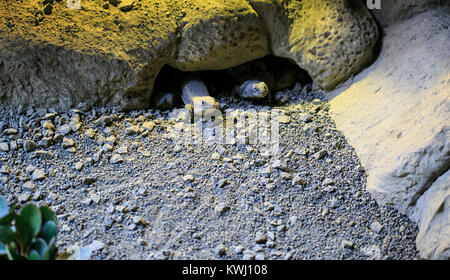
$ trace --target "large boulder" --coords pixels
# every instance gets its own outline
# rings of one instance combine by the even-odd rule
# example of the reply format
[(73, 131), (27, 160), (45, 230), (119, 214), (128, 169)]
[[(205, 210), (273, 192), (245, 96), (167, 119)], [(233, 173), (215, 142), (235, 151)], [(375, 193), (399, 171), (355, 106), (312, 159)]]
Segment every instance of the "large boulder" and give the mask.
[(270, 45), (265, 26), (258, 15), (246, 1), (189, 1), (190, 4), (182, 7), (182, 12), (186, 15), (179, 23), (179, 39), (176, 56), (168, 63), (179, 69), (187, 71), (206, 70), (218, 70), (228, 68), (266, 55), (270, 53)]
[(450, 22), (450, 15), (443, 9), (437, 9), (416, 15), (408, 20), (396, 22), (384, 29), (383, 46), (378, 60), (370, 67), (355, 77), (352, 84), (330, 93), (330, 97), (337, 95), (331, 102), (331, 111), (338, 127), (356, 150), (367, 173), (367, 189), (379, 203), (392, 206), (411, 217), (420, 226), (416, 245), (424, 258), (448, 258), (450, 247), (450, 211), (449, 202), (450, 198), (448, 172), (450, 165), (450, 105), (449, 92), (450, 78), (449, 74), (450, 46), (448, 26)]
[(308, 72), (318, 86), (327, 90), (333, 89), (340, 83), (358, 72), (371, 61), (373, 54), (373, 48), (378, 39), (378, 29), (371, 15), (361, 1), (345, 1), (341, 0), (333, 1), (326, 1), (307, 0), (303, 1), (263, 0), (251, 0), (251, 4), (264, 21), (270, 34), (272, 51), (274, 55), (291, 59)]
[(0, 1), (0, 98), (3, 104), (16, 104), (44, 106), (70, 107), (82, 101), (94, 105), (122, 105), (125, 109), (142, 108), (148, 107), (156, 77), (163, 66), (167, 64), (179, 69), (189, 71), (211, 69), (222, 69), (238, 65), (270, 54), (290, 58), (309, 73), (318, 86), (329, 89), (361, 70), (371, 59), (373, 46), (377, 40), (378, 34), (374, 21), (362, 3), (349, 0), (331, 1), (297, 0), (194, 0), (188, 1), (178, 0), (120, 1), (112, 1), (88, 0), (80, 1), (82, 9), (69, 9), (64, 1), (53, 1), (51, 10), (45, 9), (40, 0), (24, 1)]

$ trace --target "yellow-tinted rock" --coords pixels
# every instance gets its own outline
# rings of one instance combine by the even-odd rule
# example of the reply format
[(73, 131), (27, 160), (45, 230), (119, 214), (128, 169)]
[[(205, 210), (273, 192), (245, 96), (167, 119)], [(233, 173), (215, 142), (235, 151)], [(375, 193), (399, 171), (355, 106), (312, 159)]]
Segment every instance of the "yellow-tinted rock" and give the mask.
[(172, 65), (177, 68), (190, 71), (199, 70), (212, 70), (229, 68), (264, 56), (270, 53), (270, 45), (264, 24), (257, 14), (247, 2), (238, 0), (228, 1), (215, 0), (213, 1), (190, 1), (189, 5), (183, 7), (183, 11), (186, 15), (180, 22), (180, 40), (176, 60)]
[(224, 69), (270, 54), (290, 58), (309, 73), (320, 87), (331, 88), (359, 70), (370, 59), (373, 45), (377, 39), (376, 26), (360, 1), (343, 0), (339, 1), (323, 0), (288, 1), (274, 0), (160, 0), (134, 1), (132, 9), (125, 12), (112, 5), (105, 9), (103, 1), (91, 0), (81, 0), (81, 9), (70, 9), (64, 1), (54, 3), (51, 16), (35, 12), (43, 9), (41, 0), (24, 1), (0, 1), (0, 22), (6, 23), (0, 31), (0, 98), (4, 104), (19, 104), (41, 106), (70, 107), (81, 102), (96, 105), (121, 105), (125, 109), (145, 108), (149, 106), (156, 77), (163, 66), (168, 64), (182, 70)]
[(374, 45), (378, 39), (378, 30), (372, 17), (361, 1), (307, 0), (302, 1), (262, 0), (251, 0), (251, 4), (264, 21), (271, 39), (272, 52), (276, 56), (288, 58), (296, 62), (299, 66), (307, 71), (319, 87), (329, 90), (352, 75), (357, 73), (371, 60)]

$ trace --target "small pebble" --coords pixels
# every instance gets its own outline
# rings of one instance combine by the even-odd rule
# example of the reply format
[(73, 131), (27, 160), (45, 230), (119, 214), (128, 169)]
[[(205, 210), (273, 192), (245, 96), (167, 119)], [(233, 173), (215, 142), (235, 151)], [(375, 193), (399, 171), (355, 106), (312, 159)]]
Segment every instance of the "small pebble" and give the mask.
[(187, 182), (193, 182), (195, 179), (193, 175), (188, 174), (188, 175), (183, 176), (183, 180)]
[(142, 128), (150, 132), (153, 131), (154, 127), (155, 129), (156, 124), (154, 122), (150, 121), (146, 122), (145, 121), (142, 125)]
[(77, 162), (74, 167), (75, 170), (77, 171), (81, 171), (83, 169), (84, 165), (84, 163), (82, 162)]
[(220, 160), (221, 159), (221, 155), (217, 152), (214, 152), (211, 156), (212, 159), (216, 160)]
[(258, 231), (256, 234), (255, 238), (255, 242), (258, 244), (262, 244), (266, 242), (267, 240), (267, 236), (262, 232)]
[(341, 245), (342, 248), (349, 249), (354, 249), (354, 243), (351, 241), (347, 240), (343, 239), (345, 240), (342, 240)]
[(64, 149), (72, 147), (75, 145), (75, 141), (72, 139), (71, 139), (64, 137), (63, 140), (62, 144), (63, 148), (66, 148)]
[(131, 126), (125, 129), (125, 135), (132, 136), (136, 135), (140, 133), (139, 126)]
[(90, 177), (85, 177), (84, 179), (83, 177), (82, 184), (87, 185), (93, 184), (96, 180), (94, 178)]
[(234, 250), (234, 253), (239, 254), (241, 254), (243, 252), (244, 248), (245, 247), (240, 246), (236, 246)]
[(118, 154), (115, 154), (111, 157), (110, 162), (110, 163), (115, 164), (121, 163), (125, 160)]
[(372, 223), (371, 222), (370, 228), (372, 231), (378, 234), (383, 230), (384, 226), (377, 221), (376, 221)]
[(100, 198), (99, 196), (95, 194), (91, 194), (90, 198), (94, 203), (98, 204), (100, 202)]
[(255, 260), (265, 260), (265, 256), (264, 253), (257, 253), (255, 257)]
[(226, 255), (227, 251), (226, 247), (224, 245), (220, 245), (216, 248), (216, 252), (218, 256), (222, 256)]
[(7, 152), (10, 150), (9, 145), (7, 142), (3, 142), (1, 143), (0, 144), (0, 151)]
[(214, 207), (216, 213), (220, 215), (222, 215), (231, 208), (228, 207), (230, 206), (228, 206), (224, 203), (219, 203), (219, 204), (215, 206), (215, 209)]
[(322, 183), (323, 186), (334, 184), (334, 180), (333, 180), (330, 178), (326, 178)]
[(122, 146), (118, 148), (117, 151), (118, 154), (127, 154), (128, 152), (128, 147), (126, 146)]
[(72, 127), (71, 129), (70, 125), (66, 124), (64, 125), (63, 125), (58, 128), (58, 132), (62, 135), (64, 136), (70, 134), (72, 131)]
[(38, 147), (36, 143), (34, 141), (30, 140), (25, 140), (23, 144), (24, 150), (26, 152), (30, 152), (34, 150)]
[(46, 174), (45, 172), (41, 170), (36, 168), (33, 172), (32, 175), (32, 180), (35, 181), (40, 181), (45, 179), (46, 178)]
[(23, 184), (23, 188), (27, 189), (31, 191), (33, 191), (35, 187), (33, 181), (28, 181)]

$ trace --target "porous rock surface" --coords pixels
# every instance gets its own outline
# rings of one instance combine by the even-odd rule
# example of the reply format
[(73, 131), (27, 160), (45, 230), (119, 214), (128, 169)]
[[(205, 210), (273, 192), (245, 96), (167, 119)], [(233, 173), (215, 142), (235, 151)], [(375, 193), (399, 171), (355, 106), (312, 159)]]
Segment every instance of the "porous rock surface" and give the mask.
[(371, 60), (373, 53), (373, 48), (378, 39), (378, 29), (366, 7), (359, 1), (285, 1), (251, 0), (252, 5), (264, 21), (270, 35), (272, 51), (274, 55), (291, 59), (308, 72), (318, 86), (328, 90), (335, 88), (338, 84), (357, 72)]
[(331, 101), (331, 111), (339, 129), (343, 131), (349, 141), (355, 148), (368, 175), (367, 189), (380, 204), (393, 206), (409, 216), (419, 224), (419, 234), (417, 240), (417, 247), (424, 258), (445, 259), (450, 258), (449, 186), (448, 171), (450, 164), (449, 156), (450, 140), (449, 63), (450, 34), (448, 30), (449, 13), (442, 7), (415, 16), (407, 20), (397, 22), (384, 29), (383, 45), (380, 56), (372, 66), (357, 76), (349, 87), (339, 89), (328, 95), (331, 96), (341, 93)]
[(371, 59), (373, 46), (378, 38), (378, 31), (372, 18), (361, 2), (345, 0), (337, 1), (234, 0), (184, 1), (178, 0), (124, 1), (116, 7), (100, 0), (81, 0), (81, 9), (69, 9), (64, 1), (54, 1), (51, 13), (43, 13), (42, 1), (1, 1), (0, 7), (0, 98), (4, 104), (69, 107), (82, 101), (95, 105), (121, 105), (126, 109), (148, 107), (156, 76), (164, 65), (168, 64), (182, 70), (224, 69), (273, 53), (278, 56), (290, 58), (307, 71), (319, 87), (329, 89), (358, 71)]

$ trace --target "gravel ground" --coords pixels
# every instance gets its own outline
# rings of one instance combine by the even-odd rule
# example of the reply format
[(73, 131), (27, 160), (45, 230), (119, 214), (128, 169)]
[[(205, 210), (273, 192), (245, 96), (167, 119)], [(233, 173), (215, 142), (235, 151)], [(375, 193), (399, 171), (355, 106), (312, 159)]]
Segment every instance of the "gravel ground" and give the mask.
[(251, 144), (218, 144), (186, 145), (172, 136), (182, 125), (177, 119), (177, 110), (163, 112), (152, 110), (124, 113), (114, 108), (101, 108), (89, 109), (81, 104), (78, 109), (64, 112), (50, 109), (36, 109), (25, 107), (0, 109), (0, 193), (10, 201), (18, 198), (20, 206), (29, 203), (50, 205), (57, 214), (59, 222), (58, 245), (61, 253), (76, 244), (84, 246), (90, 244), (98, 249), (93, 254), (94, 259), (407, 259), (419, 258), (414, 244), (418, 228), (407, 217), (388, 207), (380, 206), (365, 192), (366, 175), (353, 149), (334, 125), (328, 114), (328, 104), (317, 99), (321, 92), (301, 91), (299, 86), (284, 92), (281, 97), (293, 97), (282, 105), (255, 104), (223, 97), (219, 100), (224, 108), (246, 111), (252, 109), (269, 114), (280, 109), (284, 116), (280, 125), (280, 157), (268, 155), (269, 147), (263, 143)]

